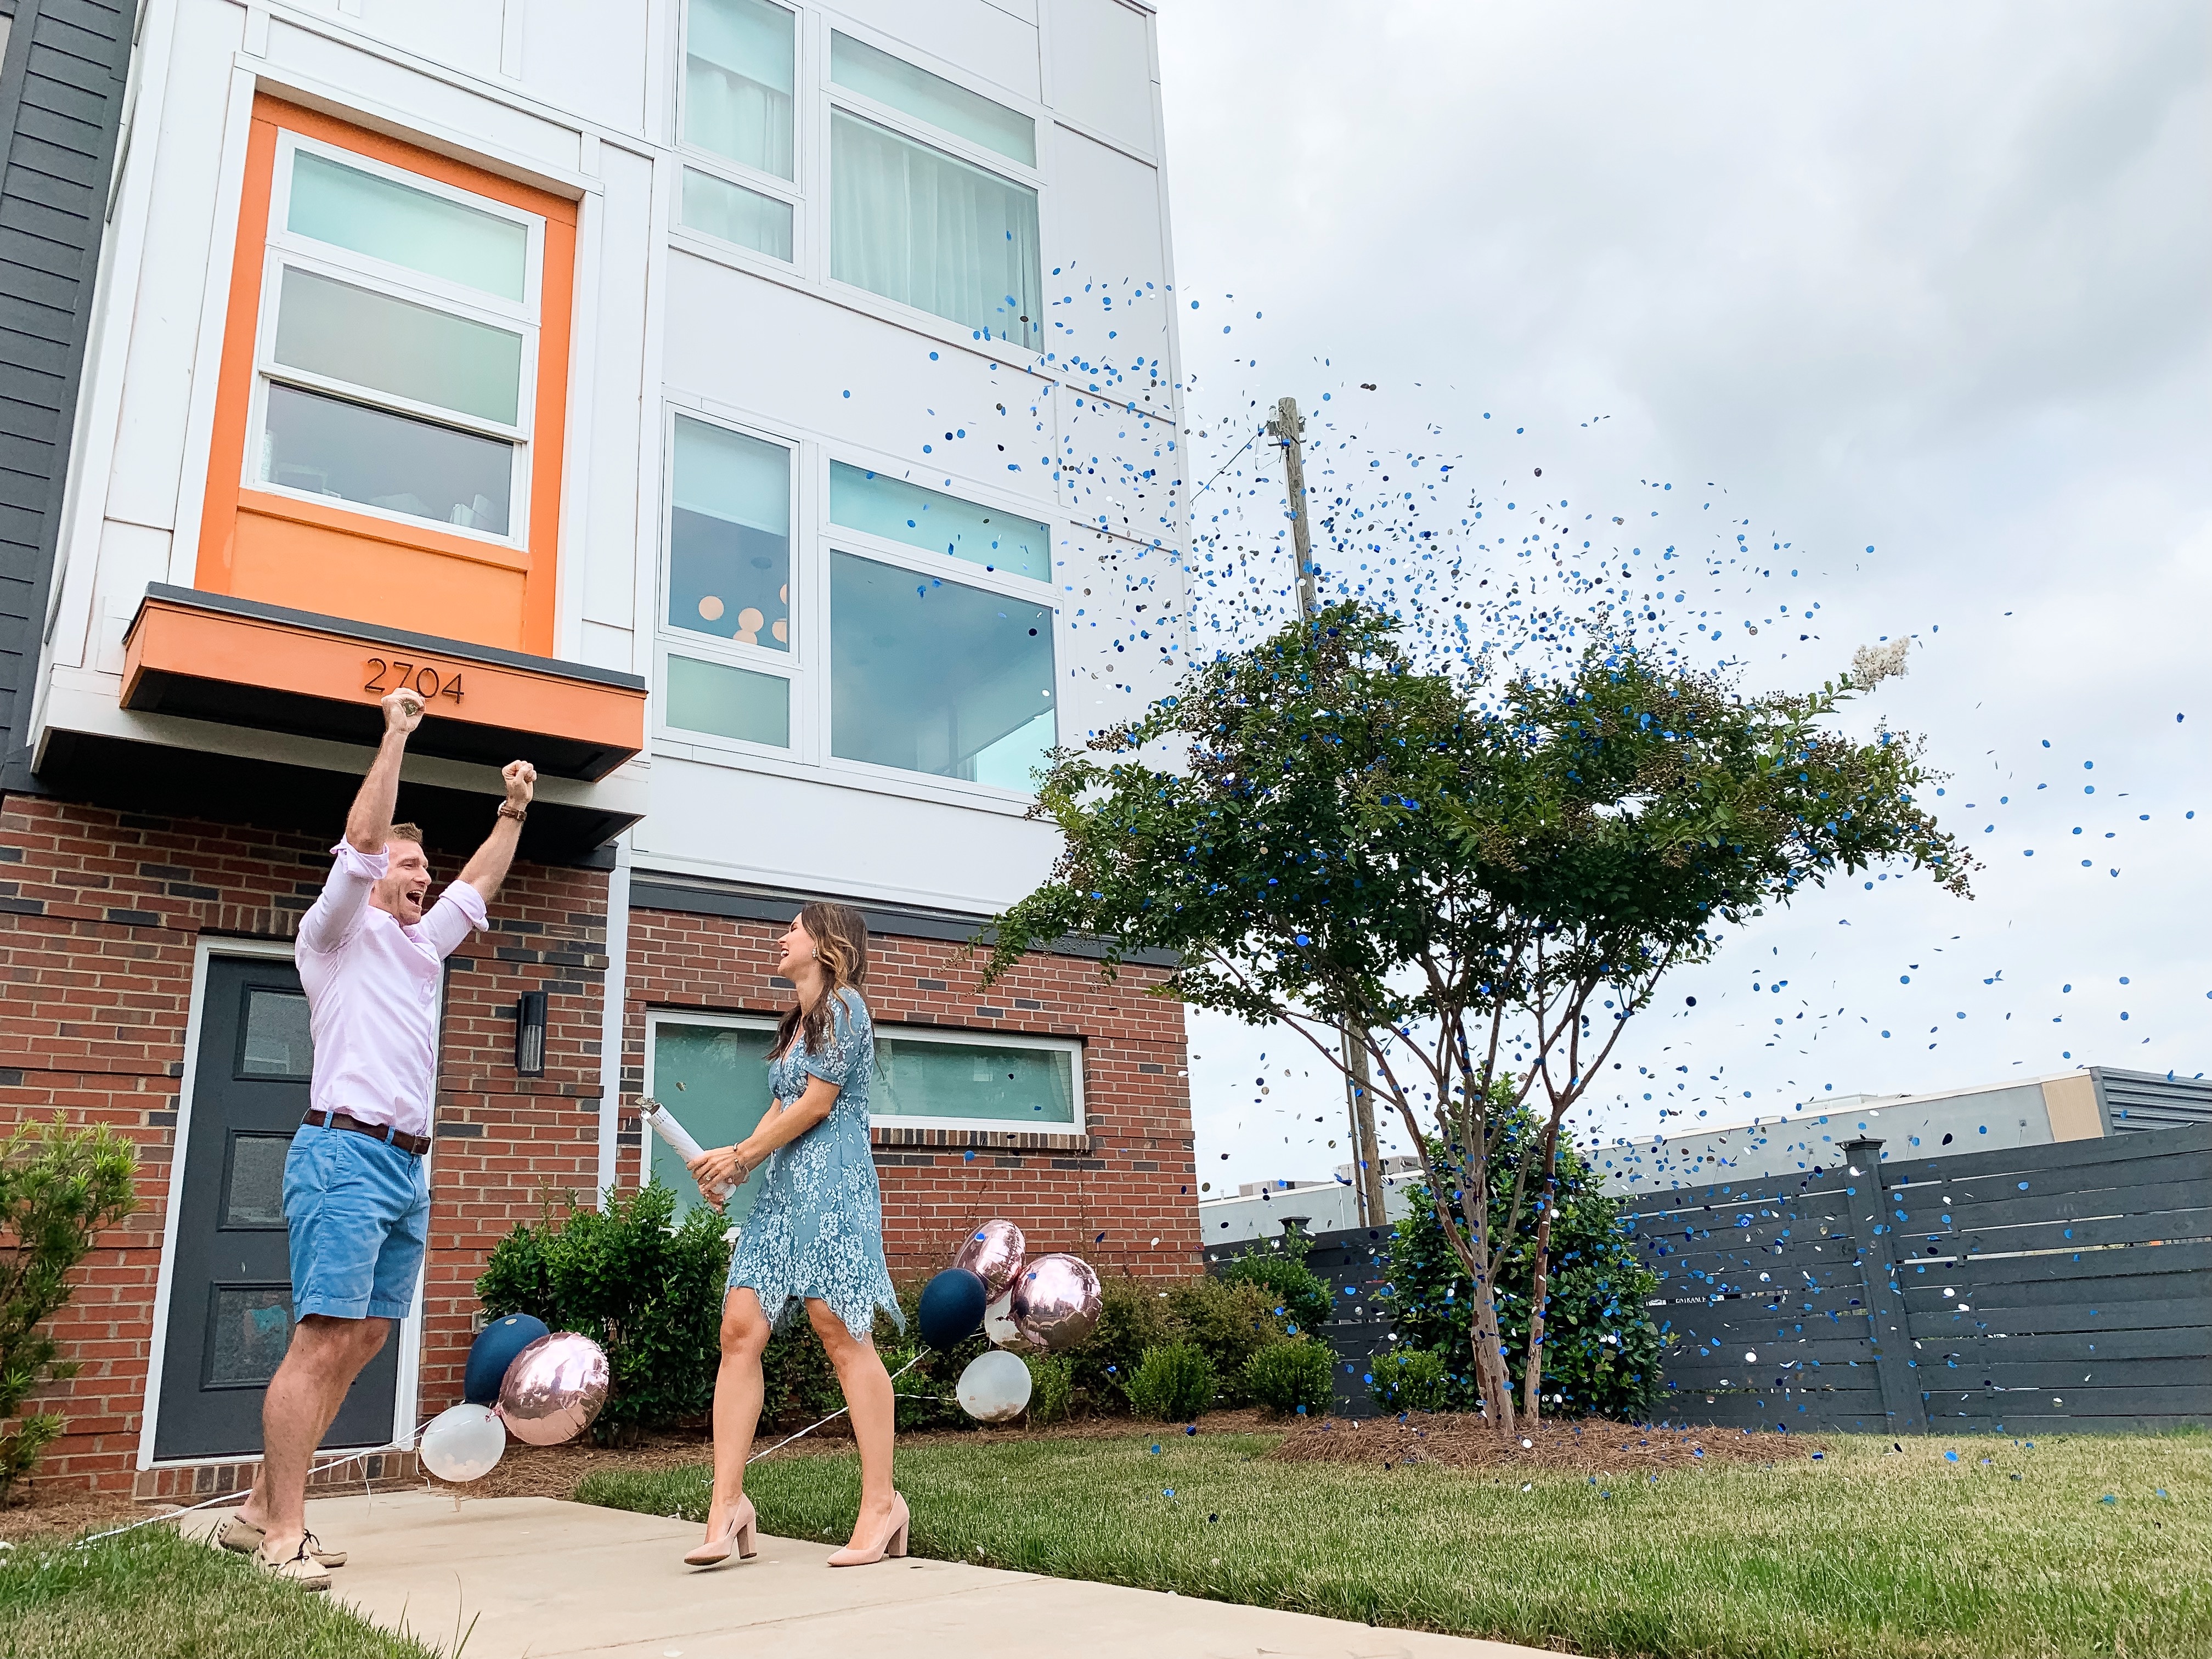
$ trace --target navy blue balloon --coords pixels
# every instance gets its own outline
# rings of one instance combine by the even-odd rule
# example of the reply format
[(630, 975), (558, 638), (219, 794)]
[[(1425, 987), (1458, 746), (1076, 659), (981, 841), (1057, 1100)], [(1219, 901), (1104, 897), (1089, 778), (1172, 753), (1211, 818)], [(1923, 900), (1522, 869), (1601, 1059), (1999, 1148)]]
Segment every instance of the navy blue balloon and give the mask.
[(981, 1277), (966, 1268), (947, 1268), (933, 1278), (924, 1290), (918, 1307), (918, 1322), (923, 1340), (933, 1349), (947, 1352), (975, 1333), (981, 1325), (988, 1302), (987, 1288)]
[(530, 1343), (550, 1334), (547, 1325), (532, 1316), (516, 1313), (489, 1322), (473, 1341), (466, 1364), (464, 1383), (464, 1401), (471, 1404), (490, 1405), (497, 1401), (506, 1373), (515, 1357)]

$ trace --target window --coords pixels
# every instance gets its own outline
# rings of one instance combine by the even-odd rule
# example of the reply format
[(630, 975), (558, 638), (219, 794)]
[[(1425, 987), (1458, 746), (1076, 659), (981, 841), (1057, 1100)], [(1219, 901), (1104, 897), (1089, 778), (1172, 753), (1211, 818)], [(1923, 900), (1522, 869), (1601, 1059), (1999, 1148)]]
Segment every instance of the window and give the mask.
[[(654, 1012), (648, 1015), (646, 1093), (660, 1100), (703, 1147), (734, 1145), (751, 1133), (771, 1104), (765, 1062), (775, 1036), (773, 1021)], [(677, 1192), (678, 1217), (702, 1205), (696, 1183), (676, 1153), (647, 1131), (649, 1174)], [(725, 1212), (732, 1224), (742, 1224), (756, 1200), (764, 1174), (757, 1170), (732, 1197)]]
[(1028, 1037), (1014, 1039), (979, 1032), (929, 1033), (878, 1026), (870, 1106), (872, 1121), (926, 1127), (985, 1127), (1063, 1133), (1079, 1133), (1083, 1124), (1080, 1045), (1073, 1041)]
[[(832, 30), (830, 276), (968, 327), (983, 336), (1041, 350), (1042, 311), (1036, 187), (953, 153), (962, 144), (995, 155), (1034, 176), (1037, 144), (1034, 118), (843, 33)], [(948, 149), (898, 130), (907, 120), (955, 141)]]
[(793, 259), (793, 203), (774, 192), (772, 181), (795, 182), (795, 18), (793, 13), (764, 0), (692, 0), (687, 10), (682, 135), (687, 147), (757, 176), (750, 185), (700, 167), (684, 167), (679, 216), (687, 228), (788, 263)]
[(832, 462), (830, 483), (830, 516), (833, 523), (980, 565), (1042, 581), (1049, 580), (1050, 531), (1046, 524), (1000, 510), (986, 507), (845, 463)]
[(836, 84), (996, 152), (1028, 167), (1036, 165), (1035, 121), (1026, 116), (840, 32), (832, 31), (831, 78)]
[(1052, 609), (1048, 605), (839, 551), (832, 552), (830, 587), (831, 752), (838, 757), (1026, 792), (1056, 739), (1053, 687)]
[(537, 276), (544, 221), (515, 209), (287, 134), (277, 155), (263, 289), (264, 315), (257, 367), (258, 442), (249, 449), (249, 477), (257, 484), (515, 543), (523, 540), (538, 338)]
[(758, 666), (793, 654), (791, 534), (792, 453), (788, 447), (683, 414), (673, 417), (668, 574), (664, 625), (673, 646), (667, 656), (664, 723), (672, 727), (779, 748), (791, 746), (789, 680)]

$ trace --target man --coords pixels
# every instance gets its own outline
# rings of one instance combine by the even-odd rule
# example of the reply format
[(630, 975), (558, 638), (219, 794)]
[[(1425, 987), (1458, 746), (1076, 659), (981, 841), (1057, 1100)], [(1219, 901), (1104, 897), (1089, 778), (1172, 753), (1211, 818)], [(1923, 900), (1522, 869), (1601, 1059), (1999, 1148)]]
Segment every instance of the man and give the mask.
[(385, 729), (376, 758), (356, 798), (322, 893), (299, 927), (295, 960), (310, 1005), (314, 1054), (310, 1109), (293, 1139), (283, 1178), (295, 1322), (287, 1352), (264, 1398), (264, 1459), (251, 1496), (221, 1534), (225, 1547), (252, 1555), (263, 1570), (307, 1589), (325, 1589), (344, 1553), (325, 1548), (305, 1528), (305, 1490), (313, 1454), (358, 1374), (409, 1311), (427, 1243), (429, 1198), (422, 1158), (430, 1146), (438, 1005), (443, 959), (480, 927), (507, 875), (533, 792), (535, 769), (519, 759), (503, 769), (506, 798), (490, 835), (434, 905), (424, 909), (431, 878), (419, 830), (392, 822), (405, 741), (422, 719), (422, 702), (404, 690), (382, 699)]

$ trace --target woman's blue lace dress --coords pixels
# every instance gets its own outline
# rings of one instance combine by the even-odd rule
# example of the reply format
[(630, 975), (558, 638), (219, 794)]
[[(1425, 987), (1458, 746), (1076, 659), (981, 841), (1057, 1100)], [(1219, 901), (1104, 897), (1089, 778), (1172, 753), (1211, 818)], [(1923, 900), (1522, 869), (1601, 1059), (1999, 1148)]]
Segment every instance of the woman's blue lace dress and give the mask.
[(872, 1020), (858, 992), (842, 988), (833, 996), (831, 1041), (826, 1054), (811, 1053), (801, 1033), (787, 1053), (769, 1062), (769, 1085), (775, 1103), (786, 1107), (803, 1096), (811, 1074), (839, 1086), (840, 1092), (828, 1118), (771, 1154), (756, 1204), (742, 1226), (727, 1277), (727, 1287), (751, 1287), (769, 1322), (778, 1321), (793, 1298), (819, 1298), (860, 1339), (869, 1336), (879, 1308), (903, 1327), (883, 1253), (880, 1191), (870, 1148), (868, 1103), (873, 1057)]

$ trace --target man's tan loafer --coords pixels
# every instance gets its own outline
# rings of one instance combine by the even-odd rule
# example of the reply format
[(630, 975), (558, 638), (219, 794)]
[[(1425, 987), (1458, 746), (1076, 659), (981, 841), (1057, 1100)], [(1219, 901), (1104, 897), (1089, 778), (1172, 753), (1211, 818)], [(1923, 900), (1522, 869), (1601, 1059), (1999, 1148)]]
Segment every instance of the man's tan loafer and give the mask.
[(280, 1559), (273, 1558), (257, 1547), (249, 1557), (261, 1571), (308, 1592), (327, 1591), (331, 1586), (330, 1572), (313, 1559), (305, 1543), (289, 1559)]
[[(222, 1548), (240, 1553), (252, 1553), (258, 1550), (265, 1535), (264, 1531), (234, 1515), (227, 1519), (218, 1535), (217, 1541)], [(313, 1533), (306, 1534), (305, 1549), (317, 1564), (325, 1569), (341, 1568), (346, 1564), (349, 1556), (345, 1551), (327, 1549)]]

